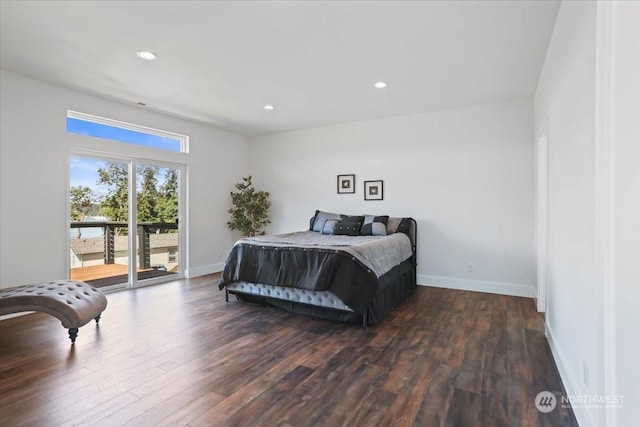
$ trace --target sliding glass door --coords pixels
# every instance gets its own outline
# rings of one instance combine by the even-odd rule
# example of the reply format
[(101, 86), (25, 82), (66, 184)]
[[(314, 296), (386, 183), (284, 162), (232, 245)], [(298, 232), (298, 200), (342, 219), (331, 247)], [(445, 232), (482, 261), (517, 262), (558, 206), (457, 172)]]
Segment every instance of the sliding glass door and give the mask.
[(136, 213), (137, 281), (144, 281), (158, 277), (175, 275), (180, 271), (179, 254), (179, 231), (178, 224), (179, 202), (179, 169), (170, 167), (160, 167), (147, 164), (136, 164)]
[(70, 163), (69, 209), (70, 213), (70, 279), (85, 281), (97, 287), (133, 286), (182, 276), (180, 257), (182, 247), (179, 230), (181, 166), (162, 164), (123, 158), (103, 159), (72, 155)]

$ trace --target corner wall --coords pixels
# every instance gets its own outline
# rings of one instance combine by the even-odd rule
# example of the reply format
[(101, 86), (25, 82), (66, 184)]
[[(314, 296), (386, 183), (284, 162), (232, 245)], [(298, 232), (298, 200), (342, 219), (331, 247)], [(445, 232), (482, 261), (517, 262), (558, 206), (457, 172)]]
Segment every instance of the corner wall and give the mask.
[[(333, 212), (357, 214), (388, 214), (392, 216), (412, 216), (418, 221), (418, 279), (421, 284), (525, 296), (533, 296), (535, 292), (534, 219), (534, 142), (532, 101), (524, 100), (512, 102), (352, 123), (251, 138), (251, 169), (256, 187), (270, 191), (273, 205), (270, 232), (282, 232), (307, 229), (309, 217), (318, 209)], [(363, 201), (363, 181), (384, 179), (384, 201)], [(337, 194), (337, 174), (356, 174), (356, 194)]]
[(133, 156), (148, 156), (135, 147), (74, 134), (66, 133), (66, 113), (69, 109), (127, 122), (188, 135), (190, 139), (190, 154), (184, 158), (188, 168), (188, 216), (190, 233), (187, 238), (189, 256), (186, 272), (189, 277), (220, 270), (229, 249), (237, 237), (226, 228), (229, 193), (235, 182), (248, 173), (248, 138), (200, 124), (167, 116), (39, 81), (2, 70), (0, 76), (0, 288), (68, 277), (69, 251), (66, 246), (69, 233), (67, 216), (68, 158), (72, 149), (88, 149), (106, 153), (114, 151), (114, 144), (119, 144), (117, 149)]
[(537, 132), (548, 128), (548, 191), (547, 293), (548, 303), (546, 321), (548, 339), (568, 395), (583, 400), (571, 405), (581, 426), (634, 426), (638, 424), (640, 395), (640, 371), (637, 366), (640, 355), (640, 342), (637, 330), (640, 274), (640, 126), (640, 45), (640, 8), (635, 2), (562, 2), (535, 96), (535, 119)]
[[(537, 134), (548, 125), (548, 184), (547, 303), (546, 321), (548, 338), (568, 394), (583, 395), (594, 395), (602, 392), (602, 361), (600, 348), (602, 337), (600, 286), (596, 278), (595, 228), (596, 224), (595, 189), (595, 120), (596, 2), (563, 2), (560, 7), (554, 30), (535, 96), (535, 113)], [(599, 416), (595, 409), (574, 408), (580, 425), (592, 425)]]

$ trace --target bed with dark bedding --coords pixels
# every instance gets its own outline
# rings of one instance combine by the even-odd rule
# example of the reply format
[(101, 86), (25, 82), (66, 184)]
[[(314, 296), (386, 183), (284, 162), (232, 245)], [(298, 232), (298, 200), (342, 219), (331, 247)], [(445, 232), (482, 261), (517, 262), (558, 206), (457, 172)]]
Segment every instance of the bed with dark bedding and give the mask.
[(416, 222), (411, 218), (391, 218), (387, 216), (348, 216), (317, 211), (310, 221), (310, 230), (284, 234), (247, 238), (237, 241), (226, 260), (219, 287), (225, 290), (227, 302), (229, 294), (234, 294), (241, 300), (260, 303), (297, 313), (336, 321), (351, 322), (362, 321), (363, 327), (378, 322), (416, 288)]

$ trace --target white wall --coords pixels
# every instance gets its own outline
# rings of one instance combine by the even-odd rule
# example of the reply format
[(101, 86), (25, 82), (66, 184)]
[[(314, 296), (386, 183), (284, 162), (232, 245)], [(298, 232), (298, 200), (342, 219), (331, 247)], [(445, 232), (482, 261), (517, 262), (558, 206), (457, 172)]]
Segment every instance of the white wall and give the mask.
[(614, 392), (625, 397), (625, 409), (616, 411), (618, 426), (636, 426), (640, 417), (640, 338), (638, 327), (640, 295), (640, 2), (617, 2), (612, 4), (613, 53), (612, 58), (612, 132), (613, 224), (612, 243), (613, 263), (613, 305), (610, 309), (614, 316), (613, 347), (605, 350), (611, 353), (613, 364), (613, 379)]
[[(536, 127), (539, 131), (548, 124), (548, 178), (549, 182), (548, 205), (548, 243), (547, 310), (546, 319), (549, 339), (569, 394), (595, 394), (603, 390), (597, 379), (602, 375), (602, 361), (599, 346), (602, 340), (601, 303), (595, 272), (596, 259), (595, 249), (595, 72), (596, 2), (564, 2), (560, 7), (554, 31), (540, 78), (535, 100)], [(595, 410), (575, 410), (579, 421), (594, 420), (599, 416)], [(584, 363), (589, 365), (589, 385), (583, 379)]]
[[(372, 213), (414, 217), (418, 223), (419, 282), (423, 284), (533, 296), (535, 279), (533, 231), (534, 204), (534, 142), (532, 102), (521, 101), (344, 124), (253, 138), (251, 168), (256, 186), (271, 192), (274, 221), (269, 231), (280, 232), (305, 229), (315, 209), (352, 214)], [(363, 181), (384, 179), (384, 201), (363, 201)], [(354, 195), (336, 194), (336, 178), (337, 174), (356, 174), (356, 191)], [(474, 272), (468, 272), (468, 263), (473, 263)]]
[[(638, 48), (640, 16), (637, 5), (611, 2), (562, 2), (535, 96), (535, 122), (538, 133), (548, 126), (548, 208), (547, 280), (548, 286), (547, 335), (568, 395), (604, 398), (608, 395), (623, 395), (624, 409), (606, 409), (601, 405), (573, 405), (580, 426), (637, 426), (640, 392), (637, 362), (640, 358), (638, 346), (637, 318), (640, 251), (639, 213), (640, 163), (638, 123), (640, 90), (639, 85), (640, 68)], [(611, 9), (616, 10), (619, 21), (611, 20)], [(612, 45), (615, 54), (609, 59)]]
[[(7, 287), (34, 282), (68, 277), (68, 220), (67, 216), (68, 160), (70, 150), (78, 148), (107, 152), (121, 151), (132, 156), (149, 156), (139, 147), (66, 133), (66, 113), (69, 109), (136, 124), (188, 135), (190, 139), (190, 154), (181, 156), (188, 167), (189, 226), (187, 275), (192, 276), (208, 273), (219, 269), (236, 237), (226, 227), (229, 193), (235, 182), (248, 173), (248, 138), (199, 124), (155, 113), (151, 111), (111, 101), (38, 81), (1, 70), (0, 83), (0, 286)], [(168, 160), (167, 156), (160, 153), (152, 156), (152, 160)]]

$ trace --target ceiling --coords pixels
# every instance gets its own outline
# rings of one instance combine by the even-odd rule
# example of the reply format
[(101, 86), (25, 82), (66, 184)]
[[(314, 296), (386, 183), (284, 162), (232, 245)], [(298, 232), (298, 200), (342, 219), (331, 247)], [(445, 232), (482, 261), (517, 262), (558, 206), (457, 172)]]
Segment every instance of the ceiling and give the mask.
[[(203, 122), (250, 136), (363, 120), (531, 97), (534, 93), (558, 9), (558, 1), (254, 1), (0, 1), (0, 68), (133, 105), (143, 102), (150, 109)], [(144, 61), (136, 56), (136, 50), (151, 50), (159, 56), (156, 61)], [(374, 82), (387, 81), (387, 89), (374, 89)], [(270, 112), (263, 108), (267, 103), (277, 106)]]

